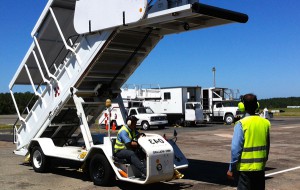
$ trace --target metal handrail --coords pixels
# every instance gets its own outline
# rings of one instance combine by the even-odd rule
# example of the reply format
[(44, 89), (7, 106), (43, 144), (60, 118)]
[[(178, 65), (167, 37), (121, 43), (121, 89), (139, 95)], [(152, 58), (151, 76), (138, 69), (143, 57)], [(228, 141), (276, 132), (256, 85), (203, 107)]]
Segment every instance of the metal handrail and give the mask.
[[(58, 58), (61, 54), (63, 51), (65, 47), (63, 46), (60, 50), (58, 54), (55, 58), (53, 62), (50, 66), (49, 68), (51, 69), (54, 65)], [(75, 35), (72, 35), (67, 38), (67, 43), (71, 38), (76, 37), (77, 37), (75, 40), (73, 45), (77, 42), (80, 36), (79, 34)], [(67, 50), (67, 52), (63, 58), (63, 60), (66, 58), (69, 53), (69, 50)]]

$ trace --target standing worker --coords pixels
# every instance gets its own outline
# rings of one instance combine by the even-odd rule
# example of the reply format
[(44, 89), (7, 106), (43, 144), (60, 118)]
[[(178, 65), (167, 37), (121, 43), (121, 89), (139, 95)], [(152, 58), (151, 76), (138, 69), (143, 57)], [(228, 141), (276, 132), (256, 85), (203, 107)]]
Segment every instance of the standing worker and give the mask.
[(138, 119), (134, 116), (128, 116), (127, 121), (127, 125), (121, 126), (123, 127), (119, 130), (114, 148), (115, 156), (120, 159), (125, 159), (130, 163), (134, 165), (141, 173), (142, 178), (146, 178), (146, 169), (145, 165), (141, 162), (136, 153), (137, 147), (138, 149), (138, 144), (137, 140), (140, 136), (144, 136), (146, 134), (141, 133), (140, 135), (136, 129), (136, 123)]
[(269, 120), (263, 118), (255, 114), (255, 113), (259, 106), (256, 95), (252, 94), (246, 94), (241, 98), (241, 102), (239, 104), (239, 109), (245, 112), (245, 117), (236, 123), (233, 136), (231, 150), (231, 160), (229, 168), (227, 175), (229, 179), (233, 179), (233, 173), (236, 167), (239, 176), (237, 190), (261, 190), (265, 189), (265, 167), (268, 157), (270, 146), (270, 129), (271, 125)]

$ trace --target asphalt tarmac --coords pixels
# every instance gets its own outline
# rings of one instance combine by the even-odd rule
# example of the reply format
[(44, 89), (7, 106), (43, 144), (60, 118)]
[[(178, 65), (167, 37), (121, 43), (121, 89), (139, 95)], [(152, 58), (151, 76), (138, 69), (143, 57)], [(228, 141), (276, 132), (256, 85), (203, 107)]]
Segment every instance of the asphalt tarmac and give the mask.
[[(74, 163), (58, 160), (49, 172), (42, 174), (34, 172), (31, 166), (23, 165), (24, 157), (13, 154), (15, 146), (12, 142), (12, 136), (9, 131), (2, 131), (0, 134), (0, 189), (32, 190), (49, 189), (57, 189), (72, 190), (76, 189), (87, 190), (99, 189), (103, 190), (107, 189), (111, 190), (122, 189), (152, 189), (166, 189), (171, 190), (188, 189), (227, 190), (236, 189), (236, 181), (230, 181), (226, 178), (226, 174), (230, 157), (230, 148), (233, 130), (233, 126), (211, 124), (194, 127), (183, 127), (175, 128), (171, 126), (161, 130), (154, 129), (150, 129), (149, 133), (166, 134), (167, 137), (171, 138), (175, 129), (178, 136), (177, 143), (189, 161), (189, 167), (181, 171), (184, 175), (184, 178), (168, 182), (162, 182), (143, 186), (134, 184), (117, 181), (109, 187), (102, 187), (94, 186), (88, 177), (82, 173), (77, 171), (78, 165)], [(271, 148), (266, 170), (266, 190), (295, 190), (300, 189), (300, 118), (273, 118), (271, 121), (272, 126), (271, 133)]]

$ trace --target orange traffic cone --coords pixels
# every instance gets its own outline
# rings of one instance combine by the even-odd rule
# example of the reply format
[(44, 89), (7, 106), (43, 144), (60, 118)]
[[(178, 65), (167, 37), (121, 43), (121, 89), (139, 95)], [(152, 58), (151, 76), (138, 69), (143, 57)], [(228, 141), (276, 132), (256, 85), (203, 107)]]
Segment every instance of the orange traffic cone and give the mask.
[(108, 124), (106, 123), (108, 123), (106, 119), (105, 122), (105, 129), (108, 130)]
[(114, 121), (112, 124), (112, 130), (116, 130), (116, 123)]
[(108, 115), (109, 114), (105, 113), (105, 129), (108, 130)]
[(121, 176), (127, 178), (128, 176), (128, 174), (124, 171), (118, 168), (118, 172), (119, 172)]

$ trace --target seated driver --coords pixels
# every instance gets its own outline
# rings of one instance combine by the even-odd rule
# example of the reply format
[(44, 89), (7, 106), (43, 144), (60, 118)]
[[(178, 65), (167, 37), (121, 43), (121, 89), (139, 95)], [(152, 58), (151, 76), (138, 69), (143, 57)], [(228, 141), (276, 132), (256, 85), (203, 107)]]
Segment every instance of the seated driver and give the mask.
[(114, 148), (114, 152), (116, 157), (120, 159), (125, 159), (130, 163), (134, 165), (141, 173), (142, 177), (146, 177), (146, 168), (144, 164), (142, 163), (138, 157), (135, 152), (138, 147), (138, 145), (137, 141), (134, 141), (140, 136), (145, 134), (139, 134), (137, 130), (136, 129), (136, 123), (138, 119), (134, 116), (128, 116), (127, 121), (127, 125), (122, 126), (122, 127), (118, 132), (116, 142)]

